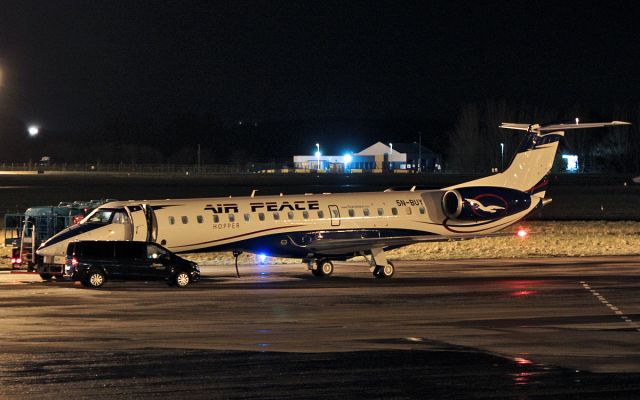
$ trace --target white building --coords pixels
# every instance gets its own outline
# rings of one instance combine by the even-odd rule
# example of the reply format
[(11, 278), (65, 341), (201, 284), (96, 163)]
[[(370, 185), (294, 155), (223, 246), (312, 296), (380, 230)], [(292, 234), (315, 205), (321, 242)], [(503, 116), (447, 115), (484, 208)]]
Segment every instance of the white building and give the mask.
[(293, 158), (296, 169), (309, 170), (318, 170), (340, 172), (352, 170), (371, 171), (396, 170), (408, 170), (432, 172), (439, 172), (442, 167), (442, 160), (440, 155), (416, 143), (408, 143), (386, 144), (378, 142), (357, 153), (339, 156), (333, 155), (298, 155)]

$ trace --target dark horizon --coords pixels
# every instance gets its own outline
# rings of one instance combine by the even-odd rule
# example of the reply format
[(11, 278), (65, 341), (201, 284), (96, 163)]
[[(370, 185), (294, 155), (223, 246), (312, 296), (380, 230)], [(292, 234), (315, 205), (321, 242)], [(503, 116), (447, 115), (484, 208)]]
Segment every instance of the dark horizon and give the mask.
[(72, 0), (49, 2), (11, 0), (3, 2), (0, 29), (0, 144), (31, 143), (22, 135), (26, 124), (35, 123), (42, 127), (42, 141), (74, 140), (115, 145), (140, 144), (157, 146), (164, 155), (202, 143), (215, 158), (303, 154), (320, 140), (331, 153), (378, 141), (414, 142), (422, 131), (426, 145), (442, 153), (461, 111), (470, 104), (504, 102), (521, 123), (536, 115), (610, 119), (618, 106), (633, 111), (640, 105), (640, 45), (634, 28), (640, 9), (636, 2), (624, 1), (586, 5), (581, 2), (521, 1), (465, 2), (379, 2), (199, 1), (179, 2), (159, 1), (83, 3)]

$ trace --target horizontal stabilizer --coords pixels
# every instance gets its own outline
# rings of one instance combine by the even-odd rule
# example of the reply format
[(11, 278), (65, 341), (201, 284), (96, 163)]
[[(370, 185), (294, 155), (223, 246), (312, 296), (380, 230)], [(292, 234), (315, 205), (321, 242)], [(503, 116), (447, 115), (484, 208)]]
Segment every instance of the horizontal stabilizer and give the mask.
[(511, 123), (505, 122), (498, 127), (508, 129), (521, 130), (535, 132), (562, 131), (570, 129), (577, 129), (594, 128), (610, 126), (632, 125), (628, 122), (622, 121), (613, 121), (609, 122), (581, 123), (558, 123), (546, 125), (534, 124)]

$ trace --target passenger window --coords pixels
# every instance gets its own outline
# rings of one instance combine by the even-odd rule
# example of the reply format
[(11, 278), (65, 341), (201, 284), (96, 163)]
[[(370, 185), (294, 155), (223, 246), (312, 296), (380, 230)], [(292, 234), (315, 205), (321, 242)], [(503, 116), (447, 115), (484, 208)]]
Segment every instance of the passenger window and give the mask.
[(365, 216), (369, 216), (370, 214), (370, 212), (368, 208), (364, 208), (363, 211), (363, 215)]
[(245, 213), (244, 215), (244, 219), (245, 221), (249, 221), (250, 219), (250, 215), (249, 213)]
[(234, 222), (235, 220), (235, 214), (229, 214), (228, 217), (229, 222)]
[(182, 216), (181, 218), (182, 224), (187, 224), (188, 222), (188, 217), (186, 216)]
[(258, 216), (260, 221), (264, 221), (265, 219), (265, 214), (263, 213), (259, 213)]
[(411, 215), (412, 213), (412, 211), (410, 207), (406, 207), (406, 215)]
[(378, 208), (377, 211), (378, 216), (382, 216), (384, 215), (384, 211), (383, 208)]
[(424, 207), (420, 207), (419, 209), (419, 213), (421, 214), (425, 214), (425, 209)]
[(333, 208), (332, 210), (331, 208), (331, 214), (333, 218), (339, 218), (339, 211), (337, 209)]
[(215, 223), (219, 223), (219, 216), (216, 214), (214, 214), (213, 217), (213, 222)]
[(293, 211), (289, 211), (288, 214), (288, 219), (293, 220), (294, 218), (294, 213)]
[(274, 212), (273, 215), (274, 220), (278, 220), (280, 219), (280, 215), (279, 212)]
[(348, 209), (348, 213), (349, 217), (353, 217), (355, 216), (355, 212), (354, 209)]
[(394, 216), (398, 214), (398, 212), (397, 208), (393, 207), (391, 210), (393, 215), (394, 215)]
[(168, 219), (168, 221), (170, 225), (174, 225), (175, 223), (175, 218), (173, 216), (169, 216)]
[(303, 213), (302, 214), (304, 219), (308, 219), (309, 218), (309, 214), (308, 211), (303, 211)]
[(320, 209), (317, 213), (319, 219), (320, 217), (320, 219), (324, 218), (324, 212), (321, 210)]
[(202, 224), (203, 222), (203, 216), (199, 215), (196, 217), (197, 223)]

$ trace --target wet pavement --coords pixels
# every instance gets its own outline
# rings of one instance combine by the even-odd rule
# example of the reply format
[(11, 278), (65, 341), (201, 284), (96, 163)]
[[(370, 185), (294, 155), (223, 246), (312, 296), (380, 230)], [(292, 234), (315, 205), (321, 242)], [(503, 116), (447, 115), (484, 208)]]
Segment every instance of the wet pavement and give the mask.
[(37, 276), (0, 273), (0, 398), (58, 398), (65, 394), (74, 398), (468, 398), (636, 398), (640, 390), (640, 287), (640, 257), (605, 257), (510, 260), (474, 260), (427, 262), (398, 262), (396, 276), (389, 280), (374, 280), (363, 264), (337, 263), (334, 276), (322, 279), (313, 278), (302, 265), (259, 265), (241, 268), (242, 277), (237, 280), (233, 266), (203, 266), (203, 281), (184, 290), (170, 288), (159, 282), (109, 282), (100, 290), (89, 290), (69, 282), (42, 282)]

